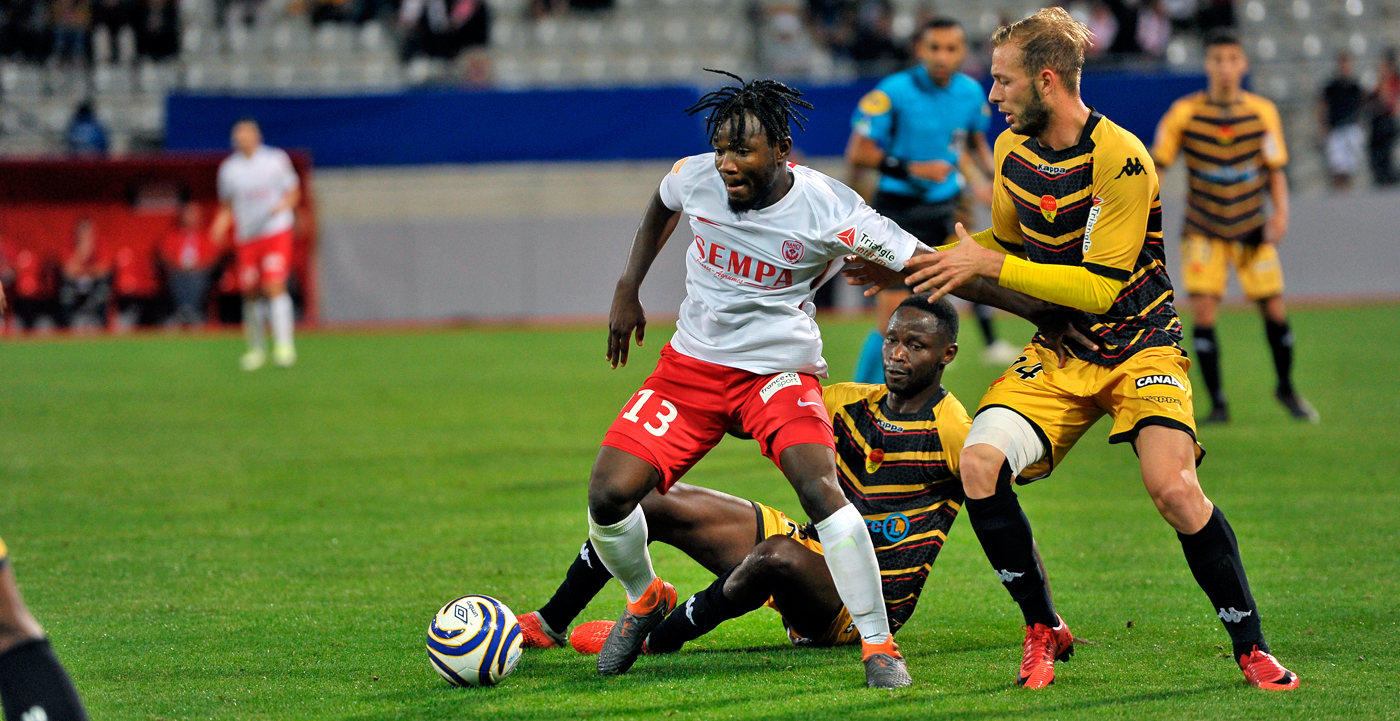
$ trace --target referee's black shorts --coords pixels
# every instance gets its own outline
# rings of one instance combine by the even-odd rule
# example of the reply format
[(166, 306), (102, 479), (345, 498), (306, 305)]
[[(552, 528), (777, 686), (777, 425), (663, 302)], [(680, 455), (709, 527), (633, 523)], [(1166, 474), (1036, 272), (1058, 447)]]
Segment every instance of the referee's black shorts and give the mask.
[[(877, 193), (872, 204), (872, 208), (930, 247), (945, 245), (954, 234), (959, 201), (957, 196), (945, 201), (927, 202), (918, 197), (882, 192)], [(899, 289), (908, 290), (908, 286), (900, 285)]]

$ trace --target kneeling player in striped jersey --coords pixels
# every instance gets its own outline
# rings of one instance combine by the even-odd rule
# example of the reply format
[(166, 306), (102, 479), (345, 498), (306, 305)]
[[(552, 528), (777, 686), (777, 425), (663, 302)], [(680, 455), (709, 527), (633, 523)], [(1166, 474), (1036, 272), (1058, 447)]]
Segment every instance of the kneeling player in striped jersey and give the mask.
[[(865, 519), (880, 567), (883, 598), (893, 632), (911, 617), (929, 571), (964, 500), (958, 475), (960, 450), (972, 422), (961, 403), (940, 385), (944, 368), (957, 354), (958, 316), (946, 299), (930, 304), (925, 294), (906, 298), (891, 318), (882, 348), (886, 385), (845, 383), (824, 387), (823, 400), (834, 427), (838, 472), (843, 492)], [(728, 620), (768, 604), (780, 612), (792, 644), (824, 646), (859, 643), (860, 636), (833, 583), (812, 524), (800, 525), (775, 509), (713, 490), (677, 483), (665, 496), (652, 492), (641, 502), (652, 540), (675, 546), (719, 576), (712, 585), (691, 597), (648, 635), (646, 653), (671, 652)], [(564, 645), (567, 626), (612, 577), (586, 542), (557, 592), (545, 606), (520, 618), (527, 648)], [(573, 646), (582, 652), (597, 652), (611, 627), (611, 621), (598, 621), (576, 628)]]

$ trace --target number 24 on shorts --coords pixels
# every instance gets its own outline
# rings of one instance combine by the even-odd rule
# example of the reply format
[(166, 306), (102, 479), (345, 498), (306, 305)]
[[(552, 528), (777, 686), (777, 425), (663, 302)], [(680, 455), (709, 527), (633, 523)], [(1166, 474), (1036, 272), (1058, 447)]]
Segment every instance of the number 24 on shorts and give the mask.
[[(671, 424), (678, 416), (678, 409), (670, 402), (661, 398), (660, 402), (665, 412), (657, 412), (654, 420), (659, 425), (653, 426), (650, 421), (643, 424), (644, 428), (653, 435), (659, 437), (664, 435), (669, 429)], [(638, 399), (621, 417), (635, 423), (639, 421), (639, 413), (643, 406), (647, 404), (654, 392), (652, 389), (641, 389), (636, 395)]]

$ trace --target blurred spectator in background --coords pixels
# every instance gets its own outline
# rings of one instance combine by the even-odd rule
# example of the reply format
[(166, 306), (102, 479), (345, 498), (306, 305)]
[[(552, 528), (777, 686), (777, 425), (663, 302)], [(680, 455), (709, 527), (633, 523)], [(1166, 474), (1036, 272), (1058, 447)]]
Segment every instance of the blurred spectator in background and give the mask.
[(1371, 115), (1371, 131), (1369, 141), (1369, 157), (1374, 183), (1379, 186), (1388, 186), (1400, 182), (1394, 167), (1393, 150), (1400, 128), (1396, 117), (1400, 115), (1400, 67), (1397, 63), (1397, 50), (1393, 47), (1386, 50), (1379, 64), (1377, 85), (1369, 100)]
[(831, 49), (834, 54), (849, 57), (850, 51), (855, 39), (855, 14), (853, 4), (848, 0), (808, 0), (806, 9), (807, 21), (815, 40)]
[(1215, 28), (1235, 26), (1234, 5), (1234, 0), (1206, 0), (1198, 15), (1198, 25), (1201, 32), (1206, 33)]
[(1163, 10), (1170, 21), (1175, 32), (1182, 32), (1193, 29), (1196, 25), (1198, 11), (1197, 0), (1163, 0), (1160, 4)]
[(60, 64), (82, 65), (88, 61), (88, 40), (91, 29), (91, 12), (87, 0), (53, 0), (53, 56)]
[(614, 7), (614, 0), (531, 0), (529, 14), (532, 19), (538, 19), (542, 17), (569, 10), (585, 12), (599, 12), (609, 10)]
[(454, 58), (465, 48), (483, 46), (489, 42), (491, 16), (488, 5), (482, 0), (403, 0), (398, 23), (403, 39), (401, 47), (401, 57), (405, 62), (420, 55), (449, 59)]
[(203, 214), (199, 205), (188, 202), (182, 207), (177, 226), (158, 244), (158, 256), (165, 271), (173, 306), (170, 322), (187, 326), (203, 324), (213, 270), (221, 253), (211, 240), (203, 221)]
[(778, 76), (791, 76), (808, 74), (812, 69), (814, 59), (820, 51), (799, 16), (795, 3), (780, 1), (770, 2), (763, 7), (760, 19), (759, 51), (765, 72)]
[(52, 52), (54, 43), (52, 19), (47, 0), (17, 0), (13, 12), (13, 30), (19, 50), (23, 57), (33, 62), (40, 63), (46, 61)]
[(892, 32), (893, 18), (893, 9), (888, 0), (864, 0), (858, 7), (855, 19), (855, 28), (853, 42), (849, 52), (851, 58), (856, 64), (858, 73), (862, 76), (886, 75), (901, 68), (909, 57), (904, 48), (894, 40)]
[(105, 27), (113, 41), (115, 43), (120, 31), (123, 26), (132, 25), (133, 8), (131, 0), (94, 0), (91, 6), (92, 16), (92, 28)]
[(1107, 55), (1118, 37), (1120, 26), (1118, 19), (1110, 7), (1105, 2), (1095, 2), (1092, 7), (1085, 23), (1092, 34), (1090, 43), (1085, 52), (1087, 58), (1101, 58)]
[(68, 152), (73, 155), (82, 156), (101, 156), (107, 154), (108, 144), (106, 131), (95, 115), (94, 107), (90, 100), (84, 100), (77, 107), (65, 134), (65, 141)]
[(1319, 118), (1325, 140), (1325, 154), (1333, 189), (1342, 190), (1349, 188), (1353, 177), (1359, 169), (1364, 137), (1361, 125), (1361, 113), (1363, 105), (1363, 92), (1354, 75), (1352, 59), (1348, 53), (1338, 53), (1335, 75), (1323, 89), (1319, 104)]
[(14, 250), (0, 237), (0, 281), (6, 285), (9, 305), (20, 329), (43, 330), (55, 326), (56, 311), (54, 301), (55, 293), (53, 268), (51, 262), (29, 248)]
[(269, 13), (266, 8), (267, 0), (222, 0), (222, 6), (223, 10), (219, 15), (227, 26), (241, 24), (247, 26), (255, 23), (262, 24)]
[(327, 22), (344, 22), (351, 19), (355, 13), (354, 3), (350, 0), (311, 0), (309, 18), (312, 25), (317, 26)]
[(73, 233), (73, 244), (61, 267), (61, 283), (58, 296), (59, 302), (60, 324), (64, 327), (80, 329), (99, 328), (104, 325), (111, 292), (112, 263), (98, 241), (96, 229), (91, 217), (82, 217), (76, 222)]
[(136, 38), (136, 50), (138, 55), (157, 61), (175, 56), (180, 51), (180, 34), (179, 19), (176, 0), (145, 0), (136, 6), (134, 27)]
[(156, 264), (154, 248), (143, 243), (132, 243), (136, 239), (127, 238), (127, 242), (117, 247), (114, 256), (112, 283), (113, 294), (117, 304), (116, 327), (117, 331), (125, 331), (137, 326), (152, 326), (159, 318), (164, 306), (161, 280)]
[(1164, 57), (1172, 35), (1173, 24), (1165, 9), (1163, 0), (1154, 0), (1139, 10), (1137, 21), (1136, 38), (1140, 51), (1153, 58), (1160, 59)]

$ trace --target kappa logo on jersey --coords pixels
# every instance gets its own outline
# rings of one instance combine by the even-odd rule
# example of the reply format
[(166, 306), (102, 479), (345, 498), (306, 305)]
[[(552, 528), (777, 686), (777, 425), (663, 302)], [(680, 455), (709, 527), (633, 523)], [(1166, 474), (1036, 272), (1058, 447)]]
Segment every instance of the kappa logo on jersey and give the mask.
[(1092, 206), (1087, 219), (1082, 247), (1082, 254), (1087, 254), (1091, 246), (1091, 233), (1100, 215), (1101, 207), (1104, 201), (1099, 195), (1092, 198)]
[(792, 270), (779, 268), (767, 262), (759, 261), (717, 243), (707, 241), (701, 236), (695, 235), (695, 244), (697, 251), (696, 259), (706, 266), (713, 274), (730, 281), (757, 287), (774, 289), (790, 287), (793, 283)]
[(782, 252), (784, 258), (787, 262), (795, 264), (800, 261), (805, 253), (805, 248), (804, 244), (797, 240), (789, 240), (783, 241)]
[(1135, 385), (1138, 390), (1153, 385), (1164, 385), (1173, 386), (1185, 392), (1184, 384), (1174, 377), (1169, 375), (1150, 375), (1135, 379)]
[(865, 258), (879, 262), (888, 267), (892, 267), (898, 264), (898, 259), (894, 252), (863, 232), (859, 241), (854, 247), (855, 253)]
[(1042, 164), (1036, 164), (1036, 169), (1040, 172), (1046, 175), (1055, 176), (1061, 175), (1067, 172), (1067, 169), (1059, 167)]
[(785, 388), (802, 384), (801, 378), (797, 373), (791, 372), (786, 372), (778, 375), (771, 379), (760, 391), (760, 398), (765, 404), (776, 393)]
[(1126, 175), (1130, 177), (1137, 175), (1144, 174), (1146, 171), (1138, 158), (1134, 157), (1128, 159), (1118, 175), (1114, 179), (1120, 178)]
[(1040, 199), (1040, 206), (1043, 217), (1049, 222), (1053, 223), (1057, 214), (1058, 207), (1055, 197), (1047, 194)]
[(854, 247), (856, 228), (852, 227), (837, 234), (837, 239), (849, 247)]

